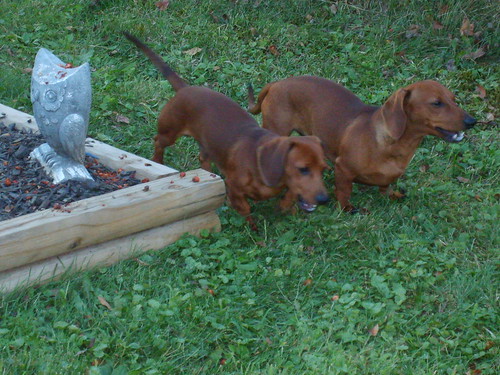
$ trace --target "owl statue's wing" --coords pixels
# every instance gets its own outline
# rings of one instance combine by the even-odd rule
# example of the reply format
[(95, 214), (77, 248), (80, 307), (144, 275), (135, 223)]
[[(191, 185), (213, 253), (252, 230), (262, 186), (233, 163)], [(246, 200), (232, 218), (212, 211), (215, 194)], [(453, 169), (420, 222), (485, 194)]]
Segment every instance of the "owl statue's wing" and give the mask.
[(83, 164), (85, 155), (85, 149), (84, 142), (86, 138), (86, 128), (84, 119), (79, 114), (70, 114), (61, 122), (59, 130), (59, 138), (64, 150), (65, 155), (78, 162)]

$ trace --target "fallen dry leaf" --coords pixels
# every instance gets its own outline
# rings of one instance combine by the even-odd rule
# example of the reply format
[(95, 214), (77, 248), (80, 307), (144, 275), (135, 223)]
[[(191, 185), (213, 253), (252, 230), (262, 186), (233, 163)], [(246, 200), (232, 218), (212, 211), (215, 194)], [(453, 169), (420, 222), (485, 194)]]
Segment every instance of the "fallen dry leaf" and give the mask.
[(303, 283), (304, 286), (308, 286), (312, 284), (312, 279), (308, 278), (309, 279), (306, 279)]
[(116, 121), (120, 123), (122, 123), (129, 124), (130, 122), (129, 118), (128, 118), (125, 116), (118, 114), (116, 117)]
[(379, 331), (379, 326), (377, 323), (374, 327), (369, 330), (369, 334), (372, 336), (377, 336), (377, 335)]
[(463, 56), (464, 59), (470, 59), (475, 60), (485, 55), (486, 53), (485, 49), (483, 47), (479, 47), (475, 52), (472, 52)]
[(138, 258), (134, 258), (135, 261), (139, 264), (143, 266), (150, 266), (150, 264), (139, 259)]
[(169, 5), (169, 0), (162, 0), (164, 1), (159, 1), (155, 3), (156, 7), (161, 11), (163, 11), (167, 9)]
[(338, 10), (338, 8), (337, 4), (332, 4), (329, 8), (332, 14), (337, 14)]
[(98, 296), (98, 299), (101, 304), (110, 310), (112, 310), (112, 308), (109, 303), (108, 303), (104, 297), (100, 296)]
[(455, 71), (456, 69), (456, 68), (455, 64), (454, 59), (450, 59), (445, 65), (446, 69), (449, 71)]
[(423, 164), (425, 165), (421, 165), (419, 168), (420, 172), (424, 172), (423, 173), (428, 171), (430, 167), (428, 164)]
[(202, 49), (198, 47), (194, 47), (194, 48), (184, 51), (184, 54), (191, 56), (193, 56), (197, 54), (202, 51)]
[(331, 297), (332, 302), (333, 301), (337, 301), (339, 298), (339, 296), (337, 295), (335, 295)]
[(407, 39), (419, 36), (420, 34), (420, 27), (419, 25), (413, 24), (414, 25), (410, 25), (410, 28), (406, 31), (406, 35), (405, 33)]
[(464, 36), (473, 36), (474, 34), (474, 24), (470, 22), (470, 20), (466, 17), (465, 17), (460, 28), (460, 34)]
[(434, 30), (440, 30), (444, 28), (444, 26), (438, 21), (434, 20), (432, 26)]
[(442, 6), (439, 11), (439, 15), (442, 15), (448, 12), (449, 8), (449, 5), (446, 4)]
[(279, 54), (279, 52), (276, 46), (275, 45), (271, 45), (269, 48), (269, 52), (275, 56), (278, 56)]
[(495, 117), (493, 113), (487, 113), (486, 116), (486, 122), (493, 122), (495, 119)]
[(457, 180), (462, 183), (469, 183), (470, 181), (470, 180), (464, 177), (459, 176), (458, 178), (457, 176)]
[(484, 87), (480, 85), (477, 85), (476, 90), (476, 91), (481, 99), (483, 99), (485, 98), (487, 94), (486, 91)]

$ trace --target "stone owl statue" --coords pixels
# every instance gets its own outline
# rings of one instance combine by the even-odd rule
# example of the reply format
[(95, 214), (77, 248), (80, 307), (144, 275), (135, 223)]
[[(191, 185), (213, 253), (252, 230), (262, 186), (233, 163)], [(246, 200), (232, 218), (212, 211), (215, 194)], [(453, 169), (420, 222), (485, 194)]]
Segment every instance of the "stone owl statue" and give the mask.
[(42, 47), (36, 55), (31, 82), (31, 100), (33, 104), (33, 112), (39, 129), (47, 143), (40, 146), (32, 152), (32, 156), (38, 159), (48, 173), (52, 175), (56, 184), (67, 180), (87, 180), (92, 178), (83, 165), (85, 154), (85, 141), (87, 133), (91, 100), (90, 69), (88, 62), (74, 69), (71, 64), (66, 64), (48, 50)]

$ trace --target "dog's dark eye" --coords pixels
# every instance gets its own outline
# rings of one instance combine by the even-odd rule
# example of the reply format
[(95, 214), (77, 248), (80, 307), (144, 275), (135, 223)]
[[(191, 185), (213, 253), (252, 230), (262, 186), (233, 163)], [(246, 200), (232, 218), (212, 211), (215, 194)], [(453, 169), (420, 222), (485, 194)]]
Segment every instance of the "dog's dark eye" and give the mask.
[(434, 101), (432, 104), (433, 106), (438, 107), (442, 107), (443, 105), (443, 103), (441, 101), (437, 100), (438, 101)]
[(310, 169), (307, 167), (302, 167), (298, 168), (301, 174), (304, 175), (308, 175), (310, 173)]

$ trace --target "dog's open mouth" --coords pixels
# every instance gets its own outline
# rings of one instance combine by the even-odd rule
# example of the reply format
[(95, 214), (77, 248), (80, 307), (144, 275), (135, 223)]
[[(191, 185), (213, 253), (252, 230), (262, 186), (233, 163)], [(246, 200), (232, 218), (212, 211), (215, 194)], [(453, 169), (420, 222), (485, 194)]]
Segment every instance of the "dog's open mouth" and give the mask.
[(316, 209), (317, 205), (308, 203), (303, 200), (302, 197), (299, 197), (298, 202), (300, 208), (304, 211), (309, 213), (314, 211)]
[(454, 143), (462, 141), (464, 137), (464, 132), (454, 132), (443, 129), (439, 127), (435, 127), (440, 133), (444, 135), (444, 139), (449, 142), (453, 142)]

